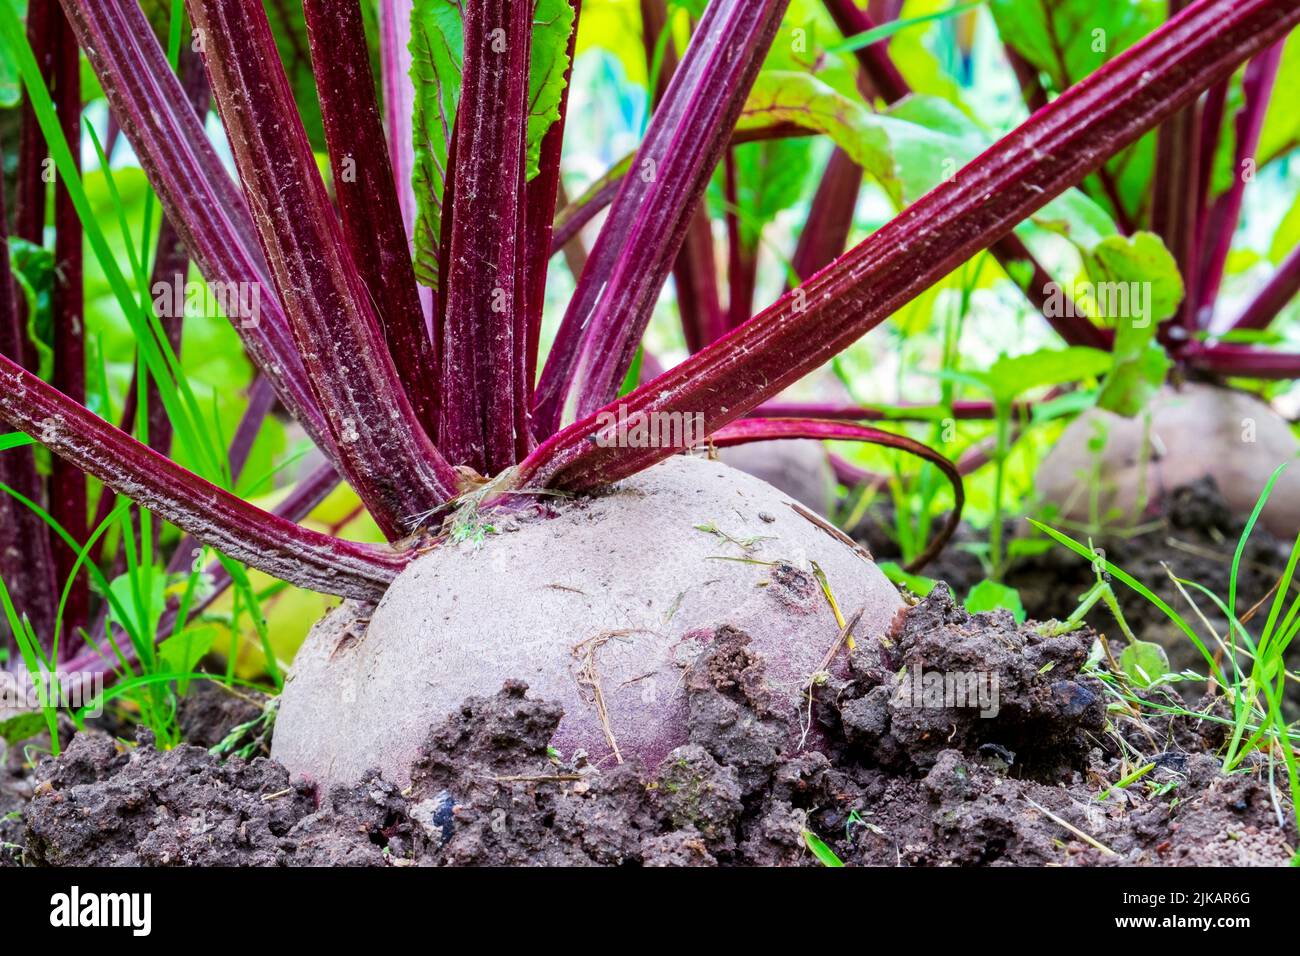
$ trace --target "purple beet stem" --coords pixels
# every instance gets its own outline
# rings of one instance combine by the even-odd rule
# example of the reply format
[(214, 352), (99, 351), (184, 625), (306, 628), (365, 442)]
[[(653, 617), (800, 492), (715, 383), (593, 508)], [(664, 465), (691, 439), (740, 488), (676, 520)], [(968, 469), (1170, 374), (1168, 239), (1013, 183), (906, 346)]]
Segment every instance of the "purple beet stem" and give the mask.
[(318, 173), (263, 8), (237, 0), (192, 0), (189, 6), (192, 22), (205, 37), (204, 54), (214, 94), (250, 204), (254, 223), (316, 403), (323, 413), (339, 466), (390, 541), (407, 535), (417, 517), (432, 512), (457, 493), (458, 476), (419, 426), (387, 350), (364, 283), (347, 248), (339, 222)]
[(345, 239), (379, 319), (387, 346), (416, 417), (431, 439), (437, 440), (436, 360), (419, 296), (410, 250), (378, 106), (360, 4), (335, 0), (305, 0), (304, 9), (324, 127)]
[[(674, 412), (704, 415), (705, 431), (715, 432), (824, 363), (976, 252), (989, 247), (1023, 220), (1264, 47), (1283, 36), (1300, 18), (1300, 6), (1286, 0), (1200, 0), (1153, 34), (1069, 90), (967, 166), (954, 181), (944, 183), (812, 279), (715, 344), (604, 410), (627, 414)], [(516, 480), (526, 486), (545, 484), (572, 490), (592, 488), (642, 470), (671, 453), (673, 449), (607, 448), (587, 440), (597, 428), (594, 414), (556, 434), (523, 463)]]

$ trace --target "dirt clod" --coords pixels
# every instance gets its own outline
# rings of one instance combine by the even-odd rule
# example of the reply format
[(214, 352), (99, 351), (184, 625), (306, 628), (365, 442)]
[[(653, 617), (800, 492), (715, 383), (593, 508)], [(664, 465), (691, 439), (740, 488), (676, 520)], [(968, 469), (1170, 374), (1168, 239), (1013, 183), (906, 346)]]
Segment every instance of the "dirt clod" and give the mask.
[[(27, 864), (215, 865), (817, 865), (804, 836), (813, 831), (846, 863), (873, 865), (1046, 865), (1284, 864), (1297, 840), (1288, 808), (1262, 766), (1225, 776), (1207, 746), (1206, 720), (1186, 715), (1140, 721), (1106, 711), (1107, 690), (1086, 670), (1091, 631), (1047, 638), (1001, 613), (969, 615), (941, 588), (911, 611), (883, 650), (858, 646), (848, 670), (809, 684), (810, 709), (776, 714), (765, 664), (743, 632), (726, 626), (715, 631), (685, 674), (690, 739), (654, 767), (591, 765), (583, 753), (558, 753), (549, 745), (562, 716), (559, 706), (531, 697), (523, 683), (509, 682), (495, 695), (469, 698), (428, 736), (403, 790), (372, 774), (324, 795), (292, 781), (282, 767), (265, 758), (222, 760), (194, 746), (158, 751), (146, 733), (130, 748), (103, 735), (81, 734), (60, 758), (40, 763), (22, 821)], [(995, 700), (908, 697), (909, 675), (973, 672), (997, 681)], [(794, 730), (817, 725), (823, 747), (790, 751)], [(1153, 765), (1139, 782), (1116, 788), (1137, 759)]]

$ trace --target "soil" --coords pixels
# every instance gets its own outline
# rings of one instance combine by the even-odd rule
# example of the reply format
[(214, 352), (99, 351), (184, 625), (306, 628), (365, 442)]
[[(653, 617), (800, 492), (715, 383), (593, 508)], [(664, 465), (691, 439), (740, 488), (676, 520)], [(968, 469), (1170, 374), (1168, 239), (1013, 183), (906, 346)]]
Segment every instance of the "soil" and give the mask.
[[(1093, 544), (1104, 551), (1107, 559), (1150, 588), (1204, 636), (1208, 631), (1168, 573), (1199, 583), (1227, 603), (1233, 556), (1246, 521), (1233, 514), (1213, 479), (1207, 478), (1167, 494), (1162, 511), (1148, 516), (1139, 530), (1094, 537)], [(1068, 616), (1096, 579), (1090, 563), (1067, 549), (1053, 546), (1049, 550), (1013, 561), (1003, 580), (1018, 590), (1028, 616), (1040, 620)], [(1119, 582), (1113, 582), (1120, 606), (1135, 637), (1163, 645), (1173, 672), (1191, 671), (1204, 676), (1205, 661), (1183, 632), (1153, 604)], [(1283, 574), (1293, 541), (1281, 541), (1259, 526), (1255, 528), (1243, 554), (1237, 578), (1239, 615), (1267, 596)], [(986, 536), (964, 523), (939, 559), (920, 573), (949, 582), (957, 596), (963, 596), (986, 575), (978, 557), (963, 546), (984, 543)], [(893, 526), (888, 504), (861, 524), (854, 534), (880, 560), (897, 560), (897, 549), (883, 529)], [(1185, 590), (1198, 599), (1196, 606), (1219, 635), (1227, 635), (1226, 619), (1210, 601), (1191, 588)], [(1088, 614), (1087, 623), (1110, 636), (1118, 630), (1115, 620), (1101, 603)], [(1025, 532), (1023, 523), (1007, 523), (1005, 541)], [(1200, 697), (1201, 688), (1190, 683), (1183, 688), (1188, 698)], [(1300, 713), (1300, 701), (1294, 700), (1294, 714)], [(1082, 541), (1087, 535), (1071, 534)]]
[[(560, 706), (532, 697), (522, 683), (509, 682), (494, 696), (469, 698), (427, 737), (402, 791), (374, 775), (323, 794), (291, 780), (284, 768), (265, 757), (221, 759), (195, 745), (160, 752), (145, 731), (131, 745), (96, 731), (78, 734), (60, 759), (44, 758), (31, 774), (11, 769), (0, 782), (1, 807), (23, 807), (21, 818), (0, 825), (10, 856), (29, 865), (770, 865), (819, 865), (804, 836), (815, 832), (845, 863), (879, 865), (1283, 865), (1297, 843), (1289, 808), (1270, 786), (1265, 767), (1223, 776), (1212, 753), (1223, 741), (1218, 725), (1192, 716), (1140, 720), (1108, 705), (1107, 689), (1085, 666), (1095, 635), (1087, 629), (1048, 639), (1002, 612), (969, 616), (942, 586), (910, 611), (885, 644), (852, 650), (845, 678), (817, 675), (810, 680), (811, 706), (796, 719), (827, 742), (823, 751), (784, 752), (792, 730), (772, 707), (773, 691), (747, 633), (720, 627), (686, 672), (689, 740), (652, 769), (629, 763), (596, 770), (579, 754), (558, 754), (548, 746), (562, 715)], [(996, 681), (997, 694), (974, 707), (909, 695), (917, 675), (966, 670)], [(1140, 782), (1098, 796), (1140, 762), (1156, 765)], [(1163, 688), (1164, 703), (1177, 699), (1176, 690)]]

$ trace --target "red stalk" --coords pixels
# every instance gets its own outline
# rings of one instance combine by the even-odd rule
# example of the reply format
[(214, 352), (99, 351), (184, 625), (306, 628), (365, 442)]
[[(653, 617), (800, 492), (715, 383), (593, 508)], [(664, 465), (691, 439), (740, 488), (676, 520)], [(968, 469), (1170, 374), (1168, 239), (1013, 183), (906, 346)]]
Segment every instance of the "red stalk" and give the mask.
[(1191, 367), (1219, 375), (1282, 380), (1300, 378), (1300, 353), (1291, 353), (1271, 351), (1244, 346), (1224, 344), (1205, 345), (1197, 343), (1186, 348), (1185, 357)]
[[(909, 94), (911, 90), (889, 55), (887, 39), (856, 49), (854, 54), (875, 91), (888, 103), (894, 103)], [(847, 39), (869, 31), (877, 27), (879, 23), (868, 11), (859, 7), (854, 0), (825, 0), (824, 4), (842, 35)]]
[[(702, 206), (691, 215), (683, 245), (673, 263), (673, 276), (684, 335), (689, 351), (695, 352), (727, 331), (727, 325), (719, 302), (717, 269), (711, 222), (706, 208)], [(663, 0), (641, 0), (642, 39), (648, 71), (652, 71), (661, 36), (669, 29), (667, 5)], [(652, 103), (656, 106), (661, 102), (677, 69), (678, 59), (672, 37), (668, 34), (661, 51), (656, 87), (651, 92)]]
[(436, 441), (438, 405), (435, 387), (437, 363), (417, 287), (408, 238), (384, 136), (360, 4), (335, 0), (305, 0), (304, 9), (309, 43), (345, 241), (364, 282), (407, 397), (425, 431)]
[(457, 493), (458, 476), (419, 426), (388, 353), (363, 282), (344, 243), (342, 232), (318, 172), (262, 7), (237, 0), (191, 0), (191, 20), (205, 38), (205, 58), (216, 99), (252, 209), (254, 221), (311, 388), (325, 418), (340, 468), (390, 540), (410, 532), (410, 518), (432, 511)]
[[(622, 186), (625, 176), (617, 168), (633, 161), (634, 156), (628, 156), (591, 185), (585, 193), (562, 207), (556, 214), (551, 245), (551, 254), (558, 252), (603, 210), (613, 202)], [(731, 145), (785, 138), (816, 135), (816, 131), (790, 123), (776, 123), (770, 125), (748, 128), (734, 133), (729, 141)]]
[(1209, 328), (1231, 246), (1238, 224), (1246, 187), (1249, 179), (1244, 167), (1254, 159), (1281, 58), (1283, 43), (1279, 41), (1248, 64), (1243, 81), (1245, 102), (1236, 119), (1237, 140), (1232, 185), (1229, 191), (1218, 199), (1210, 210), (1206, 230), (1206, 243), (1201, 262), (1201, 280), (1198, 286), (1196, 327)]
[[(1170, 322), (1179, 322), (1189, 332), (1196, 328), (1196, 272), (1192, 266), (1196, 252), (1197, 224), (1196, 196), (1201, 176), (1197, 165), (1201, 152), (1199, 137), (1202, 123), (1195, 102), (1175, 114), (1159, 128), (1157, 139), (1151, 224), (1153, 231), (1161, 237), (1187, 281), (1189, 289), (1180, 308), (1181, 318), (1176, 317)], [(1175, 15), (1188, 5), (1188, 0), (1169, 0), (1170, 15)], [(1169, 344), (1177, 350), (1186, 338), (1174, 338)]]
[(756, 283), (757, 259), (757, 249), (748, 248), (743, 238), (738, 212), (739, 203), (737, 174), (734, 150), (729, 148), (725, 156), (725, 193), (727, 205), (726, 226), (728, 241), (728, 298), (727, 331), (736, 328), (751, 317)]
[[(566, 264), (575, 282), (579, 279), (588, 259), (588, 253), (580, 235), (574, 234), (562, 245), (561, 250), (565, 258)], [(557, 187), (557, 203), (556, 214), (568, 207), (569, 202), (562, 180)], [(556, 247), (553, 233), (549, 251), (553, 254)]]
[[(339, 478), (331, 465), (326, 464), (298, 483), (290, 494), (270, 514), (295, 524), (306, 518), (338, 486)], [(190, 607), (187, 621), (200, 617), (233, 583), (223, 564), (215, 560), (202, 571), (211, 585), (205, 596)], [(115, 654), (102, 655), (92, 648), (86, 648), (63, 667), (69, 673), (100, 673), (115, 670), (119, 665)], [(159, 621), (156, 637), (160, 641), (171, 635), (176, 622), (178, 601), (173, 597)], [(169, 573), (180, 573), (192, 564), (196, 555), (191, 547), (179, 547), (168, 567)], [(135, 659), (135, 647), (128, 642), (119, 640), (119, 650), (128, 662)], [(187, 538), (183, 544), (192, 544), (192, 539)]]
[[(715, 432), (830, 359), (917, 295), (1102, 164), (1300, 21), (1300, 7), (1290, 0), (1200, 0), (1145, 39), (1069, 90), (971, 163), (953, 180), (940, 185), (835, 263), (721, 340), (619, 401), (621, 414), (702, 413), (706, 432)], [(671, 454), (673, 449), (604, 448), (588, 440), (598, 427), (594, 414), (553, 436), (520, 466), (517, 484), (583, 490), (626, 477)]]
[[(19, 154), (15, 202), (14, 235), (36, 245), (43, 245), (43, 235), (46, 221), (47, 191), (44, 162), (49, 155), (43, 134), (28, 98), (24, 97), (22, 109), (20, 150)], [(53, 0), (30, 0), (27, 18), (27, 37), (47, 87), (53, 87), (54, 67), (52, 40), (52, 23), (58, 12)], [(24, 343), (23, 365), (31, 368), (34, 357), (30, 345)], [(19, 302), (20, 315), (26, 304)]]
[[(19, 610), (27, 614), (38, 638), (45, 644), (53, 639), (55, 609), (57, 605), (54, 564), (47, 528), (37, 515), (10, 495), (0, 492), (0, 575)], [(16, 361), (20, 353), (19, 344), (26, 339), (11, 273), (3, 178), (0, 176), (0, 354)], [(0, 481), (31, 500), (40, 501), (44, 495), (31, 448), (23, 447), (0, 452)]]
[[(53, 348), (54, 359), (52, 385), (72, 401), (86, 403), (86, 362), (84, 322), (83, 233), (81, 222), (61, 175), (55, 181), (55, 276), (52, 300)], [(51, 23), (54, 58), (54, 101), (63, 136), (72, 147), (73, 161), (80, 172), (81, 115), (82, 107), (79, 48), (65, 18), (55, 11)], [(49, 490), (49, 511), (53, 517), (79, 545), (88, 539), (88, 496), (86, 478), (77, 468), (57, 457), (52, 463)], [(90, 597), (88, 582), (80, 577), (72, 584), (65, 612), (65, 627), (70, 633), (85, 625), (89, 615)], [(52, 541), (57, 582), (68, 580), (78, 557), (73, 549), (61, 541)]]
[(376, 600), (407, 561), (404, 556), (378, 548), (324, 536), (267, 513), (192, 474), (101, 419), (11, 361), (0, 356), (0, 418), (45, 444), (51, 451), (147, 509), (236, 560), (303, 588), (365, 600)]
[(682, 245), (691, 216), (721, 155), (789, 0), (716, 0), (709, 4), (659, 108), (653, 114), (632, 175), (625, 178), (559, 330), (555, 346), (542, 374), (535, 411), (539, 434), (550, 434), (559, 424), (571, 402), (583, 417), (617, 394), (671, 265)]
[(1278, 268), (1272, 277), (1249, 304), (1232, 326), (1232, 330), (1265, 330), (1300, 291), (1300, 247), (1291, 252)]
[(964, 490), (961, 476), (954, 464), (936, 451), (907, 437), (856, 424), (810, 419), (792, 419), (780, 420), (746, 419), (728, 424), (711, 435), (710, 440), (717, 448), (760, 441), (798, 439), (858, 441), (900, 450), (933, 464), (944, 474), (954, 490), (954, 505), (944, 525), (918, 557), (907, 565), (906, 570), (912, 574), (921, 569), (939, 554), (959, 525), (964, 503)]
[(488, 0), (464, 5), (464, 69), (451, 166), (455, 192), (446, 257), (445, 312), (442, 323), (441, 356), (441, 391), (448, 399), (441, 408), (440, 443), (450, 459), (488, 476), (516, 464), (517, 441), (525, 438), (528, 410), (519, 399), (528, 392), (521, 381), (526, 347), (524, 294), (521, 274), (526, 125), (532, 4), (525, 0)]
[[(1030, 285), (1023, 291), (1030, 302), (1068, 344), (1106, 348), (1104, 333), (1088, 320), (1082, 309), (1065, 309), (1072, 315), (1054, 318), (1047, 317), (1045, 306), (1049, 295), (1046, 287), (1054, 281), (1024, 244), (1014, 234), (1009, 234), (990, 248), (1003, 267), (1014, 261), (1026, 261), (1032, 266), (1033, 274)], [(910, 88), (890, 58), (887, 43), (882, 41), (856, 50), (855, 55), (868, 79), (886, 102), (892, 104), (909, 94)], [(854, 0), (825, 0), (825, 4), (845, 38), (872, 30), (877, 24), (867, 12), (858, 8)]]
[(1050, 315), (1055, 310), (1048, 307), (1051, 290), (1056, 287), (1055, 281), (1019, 237), (1012, 232), (1005, 235), (992, 246), (990, 250), (1004, 267), (1015, 261), (1027, 262), (1033, 269), (1028, 283), (1022, 290), (1026, 298), (1068, 345), (1109, 350), (1113, 341), (1114, 331), (1097, 327), (1080, 308), (1062, 309), (1062, 315)]
[(1201, 127), (1199, 135), (1200, 153), (1197, 167), (1199, 176), (1196, 195), (1196, 247), (1198, 251), (1202, 249), (1205, 241), (1209, 199), (1214, 170), (1215, 158), (1221, 134), (1230, 82), (1224, 81), (1213, 86), (1207, 92), (1201, 106)]
[[(521, 382), (524, 386), (523, 402), (526, 409), (531, 409), (538, 365), (547, 273), (558, 197), (561, 189), (561, 156), (578, 26), (581, 18), (581, 0), (572, 0), (574, 19), (566, 51), (569, 63), (559, 105), (559, 119), (547, 130), (540, 148), (539, 173), (525, 187), (523, 268), (524, 276), (524, 308), (526, 348)], [(524, 457), (534, 445), (530, 428), (519, 434), (518, 458)]]
[[(767, 419), (812, 418), (841, 421), (935, 421), (934, 404), (918, 405), (918, 412), (912, 415), (906, 412), (907, 404), (891, 407), (890, 412), (850, 404), (828, 403), (765, 402), (754, 409), (755, 414)], [(959, 401), (954, 403), (951, 412), (954, 420), (989, 420), (996, 417), (997, 411), (993, 403), (986, 401)], [(1016, 415), (1030, 413), (1034, 402), (1015, 402), (1012, 409)]]
[(832, 153), (813, 199), (807, 220), (800, 235), (792, 261), (792, 268), (801, 281), (806, 280), (844, 252), (852, 226), (857, 199), (864, 176), (862, 169), (843, 151), (837, 147)]
[(260, 293), (257, 315), (230, 318), (255, 363), (270, 377), (285, 407), (301, 422), (318, 445), (329, 452), (333, 443), (311, 392), (282, 307), (269, 280), (247, 203), (215, 152), (139, 5), (125, 0), (64, 0), (64, 9), (124, 131), (135, 150), (170, 220), (209, 283), (230, 283), (232, 288), (253, 288)]

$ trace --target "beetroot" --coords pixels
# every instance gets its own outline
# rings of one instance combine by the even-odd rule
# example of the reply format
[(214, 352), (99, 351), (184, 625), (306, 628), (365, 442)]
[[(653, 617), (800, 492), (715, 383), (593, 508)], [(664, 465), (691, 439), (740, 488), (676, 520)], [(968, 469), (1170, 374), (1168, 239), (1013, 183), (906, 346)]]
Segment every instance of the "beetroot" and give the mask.
[(598, 495), (555, 505), (553, 513), (501, 527), (478, 542), (446, 543), (417, 559), (396, 581), (374, 611), (348, 603), (319, 624), (301, 650), (284, 691), (272, 751), (291, 771), (325, 782), (346, 782), (377, 766), (388, 779), (407, 780), (410, 764), (433, 723), (442, 720), (467, 695), (510, 678), (525, 680), (533, 693), (562, 705), (566, 714), (553, 743), (568, 757), (581, 748), (600, 766), (637, 757), (651, 766), (686, 739), (686, 701), (681, 674), (718, 626), (726, 623), (749, 633), (753, 649), (768, 661), (768, 679), (780, 692), (773, 705), (787, 719), (807, 703), (807, 689), (837, 643), (840, 628), (816, 575), (818, 568), (846, 618), (863, 611), (853, 634), (862, 647), (888, 631), (904, 602), (864, 552), (809, 518), (773, 487), (720, 463), (678, 455)]
[[(718, 445), (775, 438), (863, 439), (929, 457), (956, 485), (952, 532), (963, 496), (952, 463), (908, 439), (836, 422), (747, 418), (751, 411), (824, 364), (981, 250), (1007, 247), (1011, 230), (1287, 34), (1300, 18), (1295, 0), (1199, 0), (1066, 91), (890, 221), (751, 318), (729, 302), (736, 324), (722, 337), (698, 335), (692, 357), (620, 397), (664, 282), (684, 249), (708, 183), (735, 139), (809, 134), (794, 117), (758, 127), (739, 122), (789, 0), (710, 0), (650, 120), (630, 174), (607, 181), (609, 210), (547, 355), (539, 353), (578, 2), (387, 3), (377, 84), (360, 4), (315, 0), (302, 3), (332, 181), (327, 188), (263, 4), (239, 0), (188, 0), (185, 6), (239, 181), (206, 136), (207, 96), (189, 96), (136, 0), (67, 0), (31, 6), (30, 30), (0, 2), (0, 37), (21, 71), (30, 107), (23, 135), (59, 169), (56, 238), (65, 283), (80, 275), (81, 222), (97, 215), (78, 174), (77, 46), (86, 56), (176, 235), (207, 282), (260, 291), (258, 315), (231, 317), (263, 380), (228, 453), (216, 445), (141, 306), (137, 288), (98, 229), (84, 236), (126, 318), (166, 416), (189, 443), (194, 473), (103, 419), (31, 371), (13, 281), (0, 273), (0, 418), (106, 486), (231, 558), (291, 583), (355, 601), (323, 624), (305, 648), (285, 692), (275, 750), (299, 773), (339, 780), (375, 764), (400, 779), (432, 715), (519, 676), (567, 710), (558, 744), (604, 762), (624, 756), (655, 760), (683, 738), (678, 663), (721, 622), (745, 628), (780, 691), (772, 706), (794, 712), (817, 671), (832, 665), (839, 628), (827, 591), (869, 643), (888, 629), (902, 602), (870, 560), (805, 507), (720, 464), (676, 457), (681, 445), (611, 441), (605, 415), (689, 421)], [(274, 399), (298, 421), (326, 457), (325, 479), (268, 514), (233, 493), (233, 462), (244, 457)], [(350, 483), (387, 543), (360, 544), (298, 526), (330, 480)], [(0, 580), (26, 581), (15, 603), (26, 606), (72, 548), (51, 559), (40, 547), (0, 547)], [(62, 464), (57, 489), (24, 456), (11, 483), (67, 493), (54, 511), (78, 513), (71, 544), (82, 544), (85, 481)], [(146, 629), (114, 607), (122, 657), (153, 658), (152, 641), (195, 610), (183, 603)], [(1289, 357), (1252, 350), (1244, 358), (1199, 341), (1179, 359), (1194, 366), (1285, 367)], [(48, 164), (35, 148), (18, 176), (39, 231)], [(84, 360), (76, 309), (59, 315), (54, 368)], [(119, 665), (78, 645), (70, 669)], [(885, 81), (867, 76), (888, 100), (906, 94), (900, 75)], [(68, 640), (90, 620), (74, 600)], [(41, 64), (59, 63), (54, 103)], [(3, 590), (9, 627), (25, 628)], [(872, 43), (861, 55), (879, 62), (885, 47)], [(449, 510), (452, 534), (436, 533)], [(49, 631), (29, 635), (52, 649)]]
[[(1277, 466), (1300, 458), (1300, 444), (1287, 421), (1263, 401), (1244, 392), (1201, 384), (1188, 384), (1178, 389), (1166, 388), (1148, 407), (1149, 415), (1128, 419), (1093, 408), (1069, 425), (1037, 472), (1037, 490), (1044, 499), (1059, 506), (1066, 518), (1086, 523), (1094, 518), (1090, 489), (1096, 480), (1099, 484), (1095, 516), (1104, 522), (1137, 523), (1145, 507), (1158, 507), (1164, 492), (1211, 477), (1235, 513), (1247, 517)], [(1279, 537), (1290, 539), (1300, 527), (1300, 468), (1293, 464), (1279, 478), (1259, 520), (1263, 526)]]

